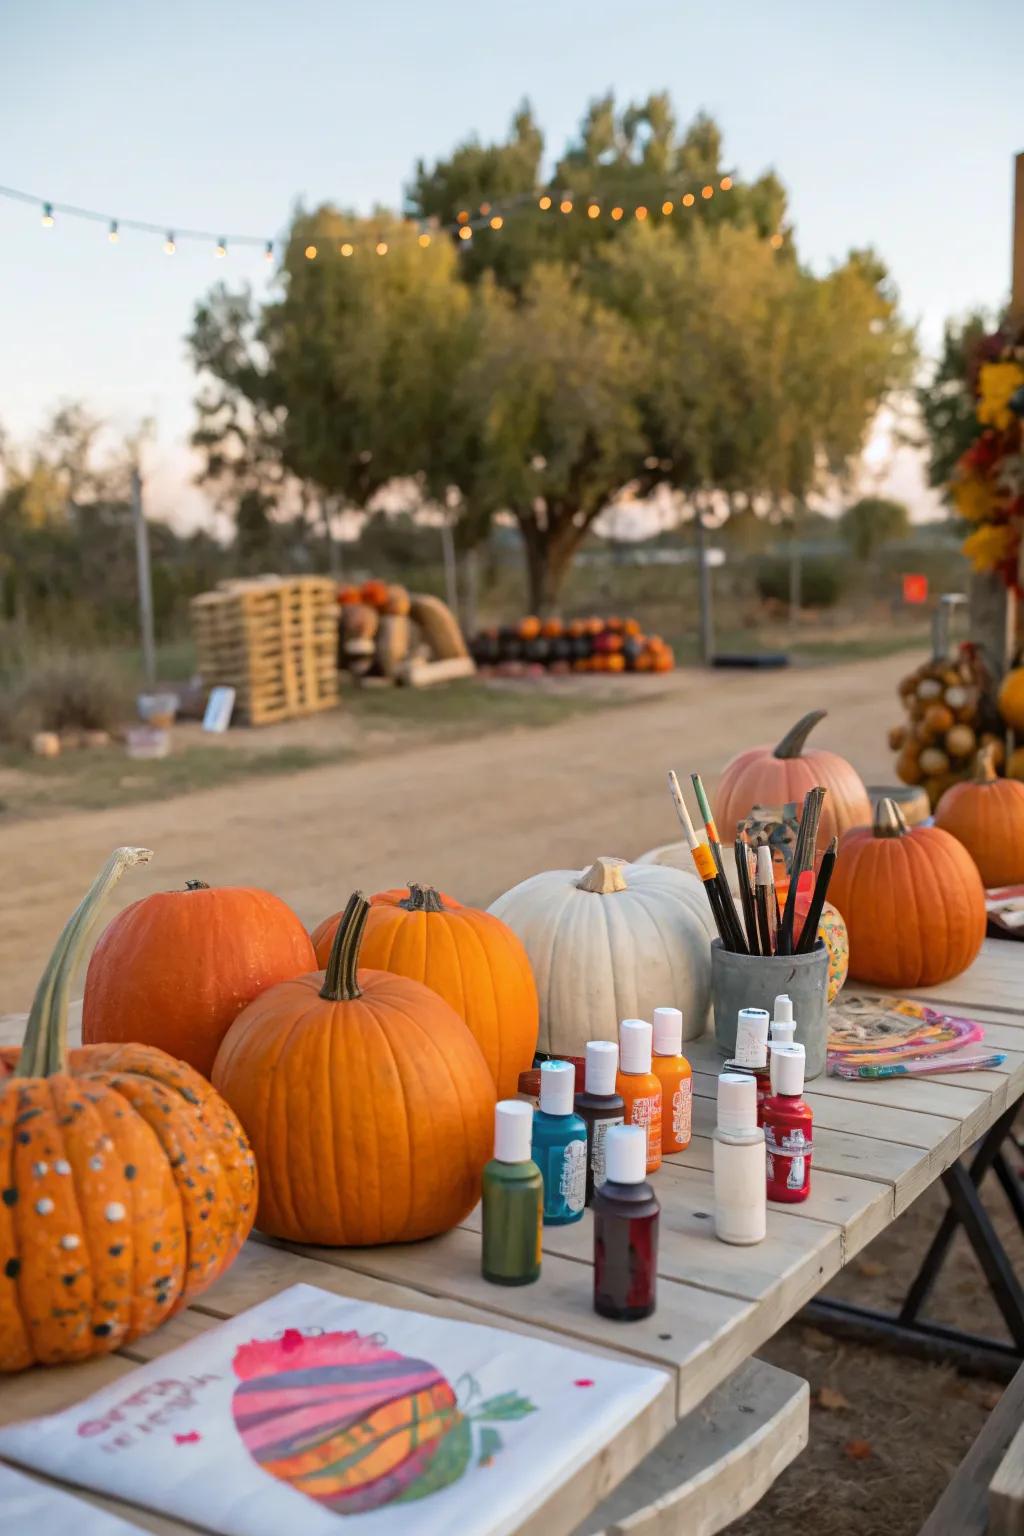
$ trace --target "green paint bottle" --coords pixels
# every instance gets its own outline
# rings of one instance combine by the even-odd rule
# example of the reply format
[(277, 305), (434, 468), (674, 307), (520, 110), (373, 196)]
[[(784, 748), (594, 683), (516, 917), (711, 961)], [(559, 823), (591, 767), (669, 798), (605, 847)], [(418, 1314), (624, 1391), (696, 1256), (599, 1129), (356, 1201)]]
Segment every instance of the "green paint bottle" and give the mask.
[(482, 1196), (482, 1274), (488, 1282), (505, 1285), (523, 1285), (535, 1281), (540, 1275), (543, 1207), (543, 1182), (541, 1172), (531, 1158), (533, 1107), (523, 1100), (504, 1100), (496, 1104), (494, 1158), (484, 1168)]

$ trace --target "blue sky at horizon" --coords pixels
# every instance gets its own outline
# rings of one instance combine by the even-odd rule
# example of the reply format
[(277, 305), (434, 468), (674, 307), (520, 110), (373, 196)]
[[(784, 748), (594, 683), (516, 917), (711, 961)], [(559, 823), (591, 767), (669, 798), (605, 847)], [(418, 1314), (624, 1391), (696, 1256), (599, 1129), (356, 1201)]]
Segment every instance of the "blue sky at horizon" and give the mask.
[[(572, 136), (588, 100), (611, 87), (622, 103), (667, 88), (682, 120), (708, 109), (723, 128), (726, 159), (746, 177), (773, 167), (787, 186), (800, 253), (820, 270), (855, 245), (872, 244), (886, 260), (927, 349), (935, 349), (945, 315), (1004, 300), (1009, 276), (1012, 154), (1024, 147), (1019, 69), (1024, 50), (1024, 9), (1014, 0), (979, 0), (970, 8), (944, 0), (867, 1), (855, 7), (736, 0), (730, 5), (521, 0), (515, 7), (447, 0), (425, 7), (398, 0), (356, 6), (329, 0), (226, 0), (158, 6), (141, 0), (7, 0), (0, 11), (0, 182), (55, 199), (156, 222), (276, 234), (297, 200), (397, 206), (417, 157), (434, 160), (472, 132), (487, 140), (503, 135), (518, 101), (528, 96), (546, 135), (549, 161)], [(173, 259), (162, 255), (160, 238), (127, 233), (111, 247), (101, 226), (63, 220), (44, 232), (37, 209), (0, 199), (0, 424), (17, 440), (37, 429), (60, 399), (80, 398), (122, 431), (153, 415), (160, 434), (151, 456), (154, 513), (193, 519), (203, 511), (185, 452), (195, 386), (183, 345), (196, 299), (218, 278), (267, 282), (259, 251), (214, 261), (212, 249), (181, 244)], [(922, 510), (927, 505), (916, 463), (903, 454), (888, 480)]]

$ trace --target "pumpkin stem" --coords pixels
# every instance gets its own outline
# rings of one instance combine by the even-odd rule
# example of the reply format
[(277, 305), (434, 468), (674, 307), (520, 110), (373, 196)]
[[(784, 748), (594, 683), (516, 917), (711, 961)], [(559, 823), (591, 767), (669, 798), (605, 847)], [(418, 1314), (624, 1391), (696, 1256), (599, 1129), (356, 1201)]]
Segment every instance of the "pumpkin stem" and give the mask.
[(13, 1075), (17, 1077), (36, 1077), (53, 1075), (67, 1070), (67, 1014), (70, 985), (88, 939), (99, 917), (103, 902), (128, 867), (151, 860), (152, 852), (143, 848), (122, 847), (114, 851), (63, 928), (38, 985), (29, 1017), (22, 1049)]
[(774, 749), (774, 758), (785, 760), (800, 757), (810, 732), (828, 713), (824, 710), (815, 710), (806, 714), (787, 731)]
[(908, 832), (909, 828), (902, 810), (895, 801), (883, 797), (876, 805), (873, 829), (873, 836), (883, 838), (898, 838)]
[(188, 879), (185, 884), (186, 891), (205, 890), (210, 888), (207, 882), (200, 879)]
[(622, 891), (627, 889), (627, 883), (621, 872), (622, 859), (601, 855), (577, 882), (577, 888), (584, 891), (605, 895)]
[(354, 1000), (362, 995), (357, 979), (358, 954), (370, 906), (363, 894), (357, 891), (351, 895), (336, 931), (326, 969), (324, 984), (319, 995), (326, 1000), (337, 1002)]
[(995, 764), (995, 745), (990, 742), (982, 746), (977, 753), (975, 767), (975, 778), (978, 783), (991, 783), (996, 781), (997, 775)]
[(409, 895), (397, 904), (400, 908), (410, 911), (422, 911), (432, 913), (437, 913), (445, 910), (439, 893), (436, 888), (417, 884), (413, 882), (407, 882)]

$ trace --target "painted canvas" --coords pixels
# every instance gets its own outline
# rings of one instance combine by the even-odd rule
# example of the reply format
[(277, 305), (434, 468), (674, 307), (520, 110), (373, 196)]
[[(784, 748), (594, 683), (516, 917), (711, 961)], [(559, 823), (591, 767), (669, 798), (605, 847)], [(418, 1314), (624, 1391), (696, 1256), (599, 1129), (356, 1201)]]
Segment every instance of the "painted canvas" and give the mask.
[(63, 1413), (0, 1430), (0, 1454), (69, 1481), (183, 1518), (218, 1536), (279, 1536), (298, 1529), (306, 1536), (497, 1536), (510, 1532), (664, 1389), (661, 1371), (612, 1361), (496, 1329), (353, 1301), (301, 1284), (214, 1328)]

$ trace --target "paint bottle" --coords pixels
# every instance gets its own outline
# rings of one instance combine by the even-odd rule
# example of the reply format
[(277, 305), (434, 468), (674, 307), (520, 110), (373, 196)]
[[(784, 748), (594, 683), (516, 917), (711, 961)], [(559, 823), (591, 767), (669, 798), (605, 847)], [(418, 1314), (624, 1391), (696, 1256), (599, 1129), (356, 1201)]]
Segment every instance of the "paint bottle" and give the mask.
[(761, 1241), (766, 1235), (766, 1195), (765, 1134), (757, 1123), (756, 1083), (749, 1073), (724, 1071), (718, 1078), (717, 1123), (713, 1139), (714, 1218), (716, 1236), (726, 1243), (746, 1245)]
[(792, 1002), (788, 994), (781, 994), (774, 999), (770, 1039), (772, 1043), (784, 1044), (792, 1043), (795, 1031), (795, 1025)]
[(623, 1124), (625, 1111), (624, 1100), (615, 1090), (618, 1061), (618, 1046), (611, 1041), (598, 1040), (586, 1042), (585, 1088), (576, 1094), (574, 1104), (575, 1112), (585, 1123), (587, 1134), (587, 1153), (585, 1203), (591, 1205), (595, 1187), (603, 1183), (606, 1176), (604, 1144), (607, 1131), (613, 1126)]
[(672, 1007), (659, 1007), (654, 1010), (652, 1070), (662, 1086), (662, 1154), (681, 1152), (689, 1146), (692, 1132), (692, 1070), (682, 1051), (682, 1015), (679, 1009)]
[(769, 1200), (785, 1203), (798, 1203), (808, 1198), (810, 1189), (813, 1124), (812, 1111), (802, 1097), (805, 1073), (805, 1050), (800, 1044), (779, 1044), (773, 1050), (771, 1064), (772, 1092), (765, 1104), (763, 1121), (766, 1150), (767, 1196)]
[(541, 1173), (531, 1158), (532, 1105), (520, 1100), (503, 1100), (496, 1104), (494, 1159), (484, 1167), (482, 1190), (482, 1274), (488, 1282), (505, 1285), (524, 1285), (538, 1279), (541, 1266), (541, 1234), (543, 1207), (543, 1183)]
[(594, 1220), (594, 1308), (599, 1314), (617, 1320), (635, 1320), (649, 1316), (655, 1310), (659, 1217), (660, 1207), (651, 1185), (646, 1181), (647, 1145), (643, 1127), (623, 1125), (611, 1128), (605, 1136), (606, 1181), (595, 1191), (593, 1204)]
[(638, 1125), (645, 1130), (647, 1138), (647, 1173), (655, 1171), (661, 1166), (662, 1090), (660, 1080), (652, 1073), (652, 1025), (641, 1019), (626, 1019), (621, 1022), (619, 1040), (619, 1069), (616, 1079), (616, 1091), (624, 1098), (626, 1123)]
[(766, 1010), (758, 1008), (742, 1008), (738, 1012), (735, 1056), (725, 1063), (724, 1071), (748, 1073), (754, 1077), (757, 1085), (758, 1125), (760, 1121), (763, 1104), (770, 1092), (770, 1076), (768, 1054), (769, 1016)]
[(544, 1191), (543, 1222), (548, 1225), (565, 1225), (581, 1220), (584, 1208), (587, 1150), (587, 1128), (582, 1118), (573, 1112), (575, 1081), (575, 1067), (568, 1062), (553, 1060), (542, 1063), (540, 1070), (540, 1109), (534, 1116), (532, 1134), (532, 1158), (542, 1172)]

